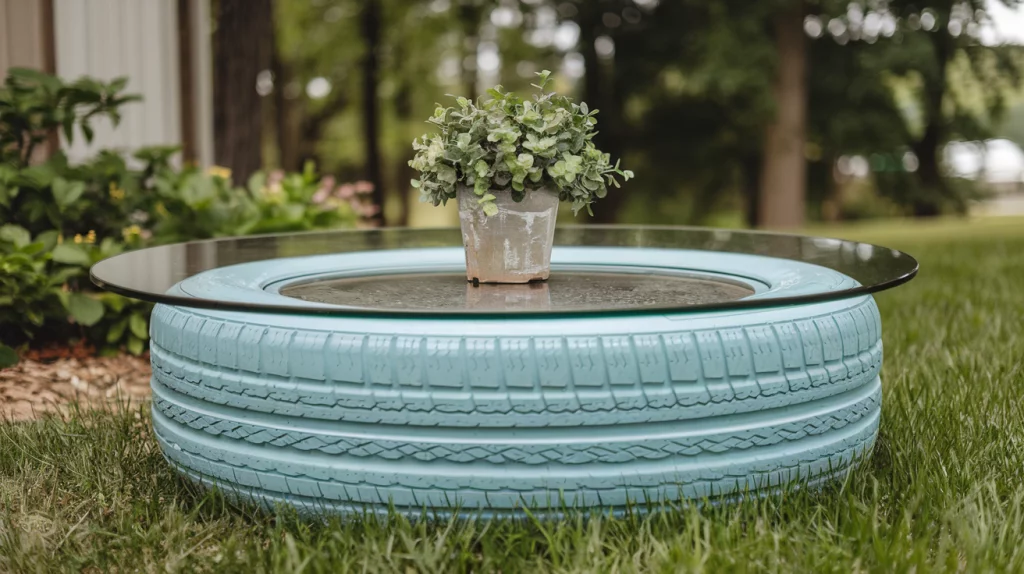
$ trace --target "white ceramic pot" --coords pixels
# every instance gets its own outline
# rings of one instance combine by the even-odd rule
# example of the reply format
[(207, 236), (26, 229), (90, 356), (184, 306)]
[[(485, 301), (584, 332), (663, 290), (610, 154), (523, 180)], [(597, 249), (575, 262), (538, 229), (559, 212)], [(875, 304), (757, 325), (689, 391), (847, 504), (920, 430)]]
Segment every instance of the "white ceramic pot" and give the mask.
[(522, 283), (547, 279), (550, 274), (550, 259), (559, 201), (557, 194), (544, 190), (529, 191), (522, 202), (514, 202), (509, 190), (493, 190), (498, 213), (487, 217), (471, 187), (459, 186), (457, 193), (462, 234), (465, 247), (468, 280), (484, 283)]

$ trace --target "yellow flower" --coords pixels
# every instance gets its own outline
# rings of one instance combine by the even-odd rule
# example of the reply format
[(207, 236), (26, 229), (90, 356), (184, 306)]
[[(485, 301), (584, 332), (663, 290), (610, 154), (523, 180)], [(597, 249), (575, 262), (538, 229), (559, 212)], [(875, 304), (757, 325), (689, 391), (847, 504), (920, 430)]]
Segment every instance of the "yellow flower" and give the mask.
[(109, 194), (111, 198), (115, 201), (119, 201), (125, 198), (125, 191), (118, 186), (114, 181), (109, 184)]
[(223, 179), (229, 179), (232, 173), (231, 169), (225, 167), (219, 166), (212, 166), (206, 169), (206, 173), (211, 176)]
[(81, 234), (76, 234), (74, 237), (74, 243), (78, 244), (82, 244), (83, 238)]
[(133, 237), (141, 236), (141, 228), (137, 225), (132, 225), (122, 229), (122, 235), (127, 242)]
[(84, 243), (91, 244), (95, 243), (96, 239), (96, 234), (94, 230), (90, 230), (84, 239)]

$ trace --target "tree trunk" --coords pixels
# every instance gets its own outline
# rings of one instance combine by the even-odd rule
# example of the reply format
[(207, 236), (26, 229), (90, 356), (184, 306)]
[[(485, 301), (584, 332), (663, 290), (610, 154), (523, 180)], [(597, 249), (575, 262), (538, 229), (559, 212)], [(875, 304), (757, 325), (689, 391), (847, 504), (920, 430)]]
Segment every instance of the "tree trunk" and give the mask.
[(257, 75), (270, 67), (274, 38), (272, 19), (272, 0), (218, 0), (216, 31), (214, 37), (214, 143), (215, 160), (218, 164), (231, 169), (234, 181), (245, 185), (250, 176), (261, 168), (262, 120), (262, 100), (255, 88)]
[(273, 61), (275, 122), (280, 165), (281, 169), (288, 171), (296, 171), (302, 169), (301, 153), (302, 105), (299, 99), (286, 97), (286, 87), (293, 79), (291, 68), (287, 62), (282, 61), (276, 53)]
[[(408, 226), (412, 204), (412, 191), (409, 181), (415, 177), (415, 171), (408, 164), (412, 148), (406, 147), (403, 153), (399, 154), (394, 168), (396, 188), (400, 196), (401, 211), (398, 217), (394, 222), (395, 226), (403, 227)], [(413, 112), (413, 92), (415, 88), (412, 75), (405, 70), (400, 70), (395, 98), (395, 113), (400, 130), (408, 136), (408, 131)], [(404, 62), (406, 58), (405, 46), (403, 42), (397, 42), (394, 48), (395, 62)], [(411, 141), (412, 135), (406, 138)]]
[[(620, 140), (615, 120), (619, 111), (618, 106), (611, 89), (611, 80), (612, 74), (608, 73), (609, 63), (602, 61), (595, 48), (595, 42), (601, 31), (601, 19), (604, 11), (599, 0), (578, 3), (580, 32), (580, 52), (584, 59), (585, 68), (583, 100), (591, 110), (599, 109), (597, 132), (594, 143), (597, 148), (610, 155), (612, 162), (620, 159)], [(625, 191), (613, 187), (608, 190), (608, 196), (593, 205), (594, 212), (593, 223), (614, 223), (619, 215), (625, 202)]]
[(365, 48), (365, 53), (362, 63), (362, 83), (363, 135), (366, 148), (366, 170), (367, 178), (374, 186), (372, 201), (381, 209), (377, 219), (379, 223), (384, 224), (383, 212), (385, 193), (381, 170), (381, 158), (379, 138), (379, 110), (377, 94), (379, 70), (378, 53), (381, 36), (381, 10), (379, 0), (366, 0), (361, 14), (361, 27)]
[(462, 73), (463, 95), (470, 99), (475, 99), (478, 89), (477, 50), (479, 39), (478, 35), (482, 11), (475, 0), (462, 0), (458, 7), (458, 18), (462, 27), (463, 37), (460, 53), (461, 60), (460, 65)]
[(946, 123), (942, 108), (947, 86), (946, 75), (949, 62), (952, 57), (954, 49), (952, 37), (943, 32), (930, 33), (937, 68), (935, 76), (925, 83), (924, 94), (924, 108), (926, 125), (921, 137), (912, 147), (919, 161), (918, 176), (922, 189), (913, 199), (911, 203), (913, 214), (917, 217), (930, 217), (939, 215), (942, 200), (950, 197), (949, 189), (941, 172), (939, 154), (946, 135)]
[(774, 228), (786, 228), (799, 227), (804, 223), (806, 207), (806, 162), (804, 154), (807, 109), (806, 54), (806, 41), (803, 29), (803, 2), (796, 2), (777, 16), (774, 23), (778, 56), (778, 73), (773, 91), (776, 107), (776, 117), (766, 129), (758, 208), (758, 223), (762, 226)]
[(743, 159), (740, 164), (742, 192), (745, 205), (744, 219), (749, 228), (756, 228), (758, 224), (759, 208), (759, 180), (762, 168), (762, 162), (760, 157), (752, 155)]

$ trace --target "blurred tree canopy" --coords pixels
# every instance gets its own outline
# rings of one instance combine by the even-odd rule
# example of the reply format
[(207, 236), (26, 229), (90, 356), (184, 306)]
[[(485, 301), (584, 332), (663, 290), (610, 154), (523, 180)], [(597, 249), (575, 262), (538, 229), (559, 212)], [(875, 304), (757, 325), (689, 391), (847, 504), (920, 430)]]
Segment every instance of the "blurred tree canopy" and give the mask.
[[(599, 221), (699, 223), (729, 214), (752, 225), (780, 223), (765, 220), (764, 202), (783, 202), (792, 219), (852, 217), (876, 212), (927, 215), (964, 210), (969, 191), (946, 176), (942, 151), (948, 141), (981, 139), (999, 132), (1008, 99), (1019, 93), (1024, 65), (1022, 47), (993, 41), (986, 0), (946, 1), (728, 0), (319, 0), (293, 2), (279, 0), (274, 4), (275, 46), (271, 67), (254, 80), (263, 100), (263, 161), (293, 170), (309, 159), (341, 178), (371, 180), (388, 224), (407, 224), (411, 208), (408, 161), (411, 139), (427, 129), (423, 122), (446, 94), (474, 95), (497, 83), (514, 90), (525, 88), (539, 69), (555, 70), (556, 88), (600, 109), (598, 145), (636, 172), (638, 178), (594, 207)], [(850, 190), (863, 188), (881, 207), (850, 207)]]

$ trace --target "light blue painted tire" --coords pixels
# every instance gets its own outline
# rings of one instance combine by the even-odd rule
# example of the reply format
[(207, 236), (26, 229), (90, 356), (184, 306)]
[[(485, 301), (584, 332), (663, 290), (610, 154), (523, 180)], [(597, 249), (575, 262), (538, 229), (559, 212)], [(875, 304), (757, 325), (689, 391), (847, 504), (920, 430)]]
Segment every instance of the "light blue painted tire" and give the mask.
[(874, 443), (879, 423), (882, 349), (879, 314), (871, 296), (771, 309), (675, 315), (490, 319), (371, 318), (244, 313), (157, 306), (151, 322), (155, 434), (167, 458), (189, 477), (270, 506), (283, 502), (310, 511), (386, 511), (389, 505), (413, 515), (430, 510), (514, 514), (524, 507), (556, 512), (563, 507), (591, 507), (616, 511), (631, 504), (768, 492), (798, 480), (820, 481), (847, 471)]

